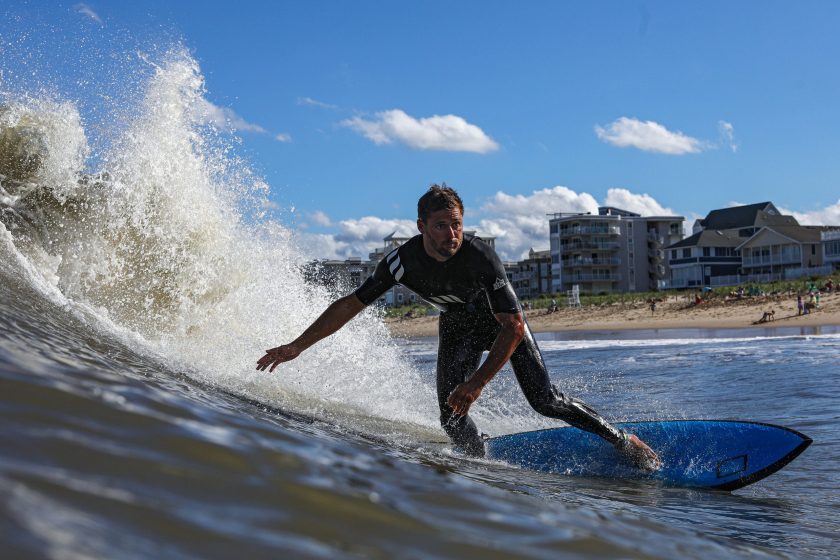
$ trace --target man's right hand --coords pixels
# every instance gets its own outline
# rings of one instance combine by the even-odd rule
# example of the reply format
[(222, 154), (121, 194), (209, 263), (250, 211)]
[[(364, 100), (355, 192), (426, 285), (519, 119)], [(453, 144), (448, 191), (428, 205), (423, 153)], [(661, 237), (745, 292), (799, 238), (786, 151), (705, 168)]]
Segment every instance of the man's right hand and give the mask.
[(265, 355), (258, 361), (257, 370), (263, 371), (270, 366), (269, 372), (273, 372), (276, 366), (284, 362), (290, 361), (296, 358), (302, 351), (292, 344), (283, 345), (267, 350)]

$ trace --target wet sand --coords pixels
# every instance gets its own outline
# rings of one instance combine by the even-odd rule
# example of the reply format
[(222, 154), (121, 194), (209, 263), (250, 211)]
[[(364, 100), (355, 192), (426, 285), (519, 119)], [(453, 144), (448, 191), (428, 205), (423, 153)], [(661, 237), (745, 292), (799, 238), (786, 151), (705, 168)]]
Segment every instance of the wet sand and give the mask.
[[(821, 294), (820, 309), (805, 315), (798, 315), (795, 296), (765, 296), (724, 299), (720, 298), (708, 300), (698, 305), (685, 296), (670, 296), (657, 302), (656, 309), (653, 313), (648, 303), (623, 304), (619, 303), (601, 306), (590, 305), (577, 308), (561, 307), (558, 312), (550, 313), (542, 309), (526, 312), (528, 322), (533, 332), (642, 329), (727, 328), (754, 328), (758, 326), (787, 327), (840, 325), (840, 293)], [(385, 319), (386, 324), (394, 336), (405, 337), (437, 336), (438, 317), (420, 317), (416, 318)], [(764, 322), (760, 322), (764, 312), (775, 311), (774, 319)]]

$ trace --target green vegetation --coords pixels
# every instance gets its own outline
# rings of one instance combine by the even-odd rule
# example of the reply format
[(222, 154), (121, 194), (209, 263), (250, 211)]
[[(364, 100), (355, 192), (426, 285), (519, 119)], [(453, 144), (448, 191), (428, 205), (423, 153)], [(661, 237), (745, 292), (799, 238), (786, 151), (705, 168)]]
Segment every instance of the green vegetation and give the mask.
[(384, 311), (387, 318), (397, 318), (420, 317), (426, 316), (432, 308), (431, 305), (423, 303), (414, 303), (416, 304), (405, 305), (394, 307), (386, 307)]
[[(747, 283), (737, 286), (720, 287), (707, 290), (700, 288), (691, 288), (679, 290), (667, 290), (652, 292), (617, 293), (580, 296), (582, 306), (603, 306), (616, 304), (629, 305), (642, 304), (655, 300), (663, 300), (669, 297), (679, 297), (690, 298), (698, 292), (704, 300), (723, 299), (737, 292), (739, 288), (743, 288), (743, 295), (794, 295), (798, 293), (805, 294), (813, 287), (822, 288), (832, 278), (835, 289), (840, 289), (840, 279), (836, 273), (834, 276), (808, 277), (793, 280), (764, 283)], [(421, 317), (427, 315), (432, 306), (417, 302), (416, 304), (385, 308), (385, 316), (389, 318), (412, 317)], [(523, 303), (527, 300), (533, 309), (549, 309), (551, 300), (555, 299), (559, 308), (565, 308), (568, 304), (566, 294), (543, 294), (536, 299), (521, 298)]]

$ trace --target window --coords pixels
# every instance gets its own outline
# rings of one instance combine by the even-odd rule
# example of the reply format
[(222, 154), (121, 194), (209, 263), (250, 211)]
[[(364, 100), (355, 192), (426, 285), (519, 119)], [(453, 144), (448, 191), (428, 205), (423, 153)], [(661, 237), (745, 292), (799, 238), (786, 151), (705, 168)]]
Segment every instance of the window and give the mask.
[(686, 248), (682, 250), (682, 254), (683, 258), (690, 258), (691, 256), (691, 250), (690, 248)]
[(703, 247), (703, 256), (706, 257), (712, 256), (711, 255), (711, 248), (709, 247)]
[(676, 250), (671, 250), (671, 258), (673, 259), (677, 259), (678, 251)]

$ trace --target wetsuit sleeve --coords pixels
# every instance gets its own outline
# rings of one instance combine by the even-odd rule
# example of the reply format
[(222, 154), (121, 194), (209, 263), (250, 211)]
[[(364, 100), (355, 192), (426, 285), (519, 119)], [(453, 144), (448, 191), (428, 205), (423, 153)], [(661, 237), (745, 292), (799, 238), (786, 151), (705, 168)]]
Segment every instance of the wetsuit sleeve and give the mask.
[(377, 266), (372, 276), (367, 279), (354, 293), (363, 304), (368, 305), (372, 303), (384, 293), (396, 284), (396, 282), (389, 269), (386, 259), (382, 259)]
[(495, 251), (488, 245), (480, 240), (476, 240), (475, 245), (480, 256), (477, 266), (479, 270), (479, 279), (487, 295), (493, 313), (517, 313), (521, 311), (518, 300), (513, 289), (508, 280), (506, 272), (502, 263)]

